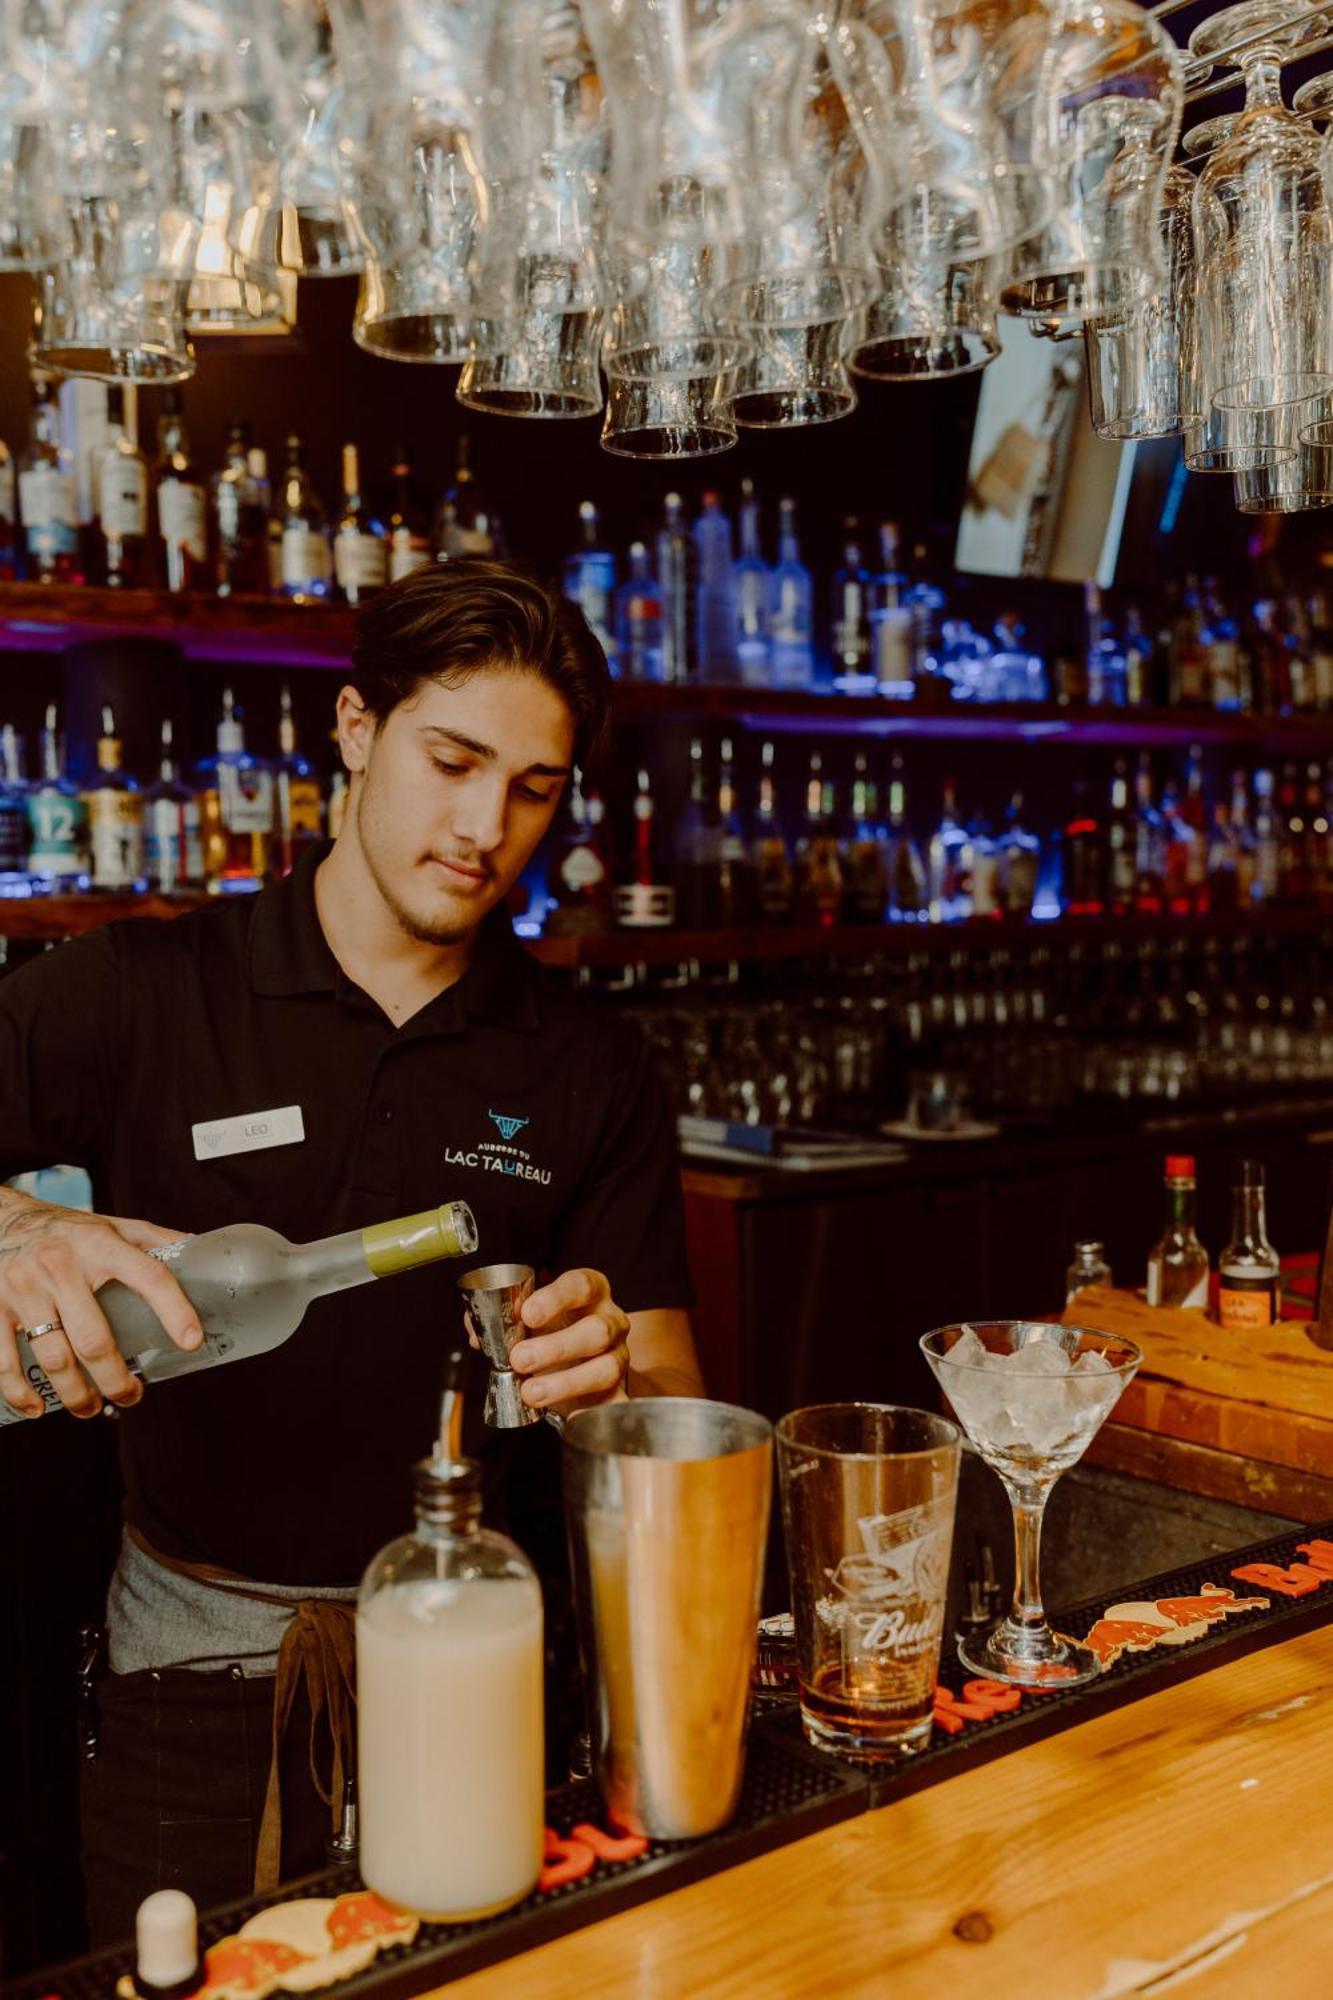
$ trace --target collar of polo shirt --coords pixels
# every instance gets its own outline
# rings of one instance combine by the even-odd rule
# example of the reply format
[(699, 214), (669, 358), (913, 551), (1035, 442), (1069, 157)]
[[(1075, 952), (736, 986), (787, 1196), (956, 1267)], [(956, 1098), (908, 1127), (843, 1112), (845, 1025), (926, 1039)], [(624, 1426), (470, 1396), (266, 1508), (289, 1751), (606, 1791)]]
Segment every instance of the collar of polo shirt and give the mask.
[[(250, 947), (251, 986), (257, 994), (276, 998), (328, 991), (343, 999), (364, 998), (339, 966), (322, 931), (315, 902), (314, 881), (316, 869), (332, 848), (326, 841), (304, 853), (290, 876), (265, 888), (257, 898)], [(540, 1024), (537, 1000), (538, 969), (515, 935), (503, 904), (489, 913), (480, 926), (467, 973), (406, 1023), (402, 1032), (462, 1033), (469, 1014), (520, 1031), (534, 1031)]]

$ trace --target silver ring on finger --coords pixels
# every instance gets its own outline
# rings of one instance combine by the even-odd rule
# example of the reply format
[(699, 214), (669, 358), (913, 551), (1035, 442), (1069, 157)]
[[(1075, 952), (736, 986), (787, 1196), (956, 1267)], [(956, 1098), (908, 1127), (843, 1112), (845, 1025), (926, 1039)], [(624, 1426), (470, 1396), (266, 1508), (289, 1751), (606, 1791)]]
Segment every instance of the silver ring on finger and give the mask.
[(28, 1328), (22, 1328), (18, 1329), (20, 1336), (30, 1340), (55, 1332), (63, 1331), (63, 1324), (57, 1319), (53, 1319)]

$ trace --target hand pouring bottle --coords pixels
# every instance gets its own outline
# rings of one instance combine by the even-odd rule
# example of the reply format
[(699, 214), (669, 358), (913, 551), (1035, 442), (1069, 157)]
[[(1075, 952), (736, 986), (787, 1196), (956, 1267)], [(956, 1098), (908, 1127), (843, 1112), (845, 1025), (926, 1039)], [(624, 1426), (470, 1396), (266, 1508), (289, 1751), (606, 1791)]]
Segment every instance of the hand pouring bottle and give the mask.
[[(292, 1244), (272, 1229), (241, 1223), (193, 1236), (149, 1253), (169, 1268), (197, 1310), (204, 1333), (203, 1345), (191, 1351), (176, 1347), (143, 1297), (116, 1280), (101, 1287), (95, 1295), (131, 1371), (150, 1382), (259, 1354), (281, 1345), (300, 1325), (310, 1304), (317, 1298), (424, 1264), (472, 1253), (479, 1241), (473, 1216), (465, 1203), (453, 1203), (412, 1216), (342, 1233), (307, 1244)], [(18, 1342), (22, 1371), (50, 1409), (63, 1408), (24, 1336)], [(0, 1398), (0, 1425), (24, 1418)]]
[(364, 1883), (384, 1900), (433, 1921), (465, 1921), (498, 1911), (521, 1901), (535, 1886), (544, 1857), (543, 1605), (536, 1576), (522, 1552), (506, 1537), (481, 1527), (480, 1467), (471, 1461), (437, 1455), (414, 1468), (415, 1530), (382, 1550), (365, 1572), (357, 1607), (359, 1863)]

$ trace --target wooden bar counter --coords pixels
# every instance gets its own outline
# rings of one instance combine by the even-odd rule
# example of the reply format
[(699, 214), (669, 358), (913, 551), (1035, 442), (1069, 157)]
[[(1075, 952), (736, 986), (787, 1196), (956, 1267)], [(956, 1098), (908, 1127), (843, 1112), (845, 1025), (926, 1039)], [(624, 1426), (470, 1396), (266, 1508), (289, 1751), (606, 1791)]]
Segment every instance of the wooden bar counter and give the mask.
[(1197, 1994), (1200, 2000), (1312, 2000), (1333, 1990), (1327, 1950), (1333, 1919), (1333, 1788), (1326, 1777), (1333, 1734), (1333, 1623), (1220, 1666), (889, 1805), (439, 1989), (450, 2000), (757, 2000), (825, 2000), (828, 1995), (944, 2000), (974, 1992), (991, 2000), (1107, 2000), (1123, 1995)]

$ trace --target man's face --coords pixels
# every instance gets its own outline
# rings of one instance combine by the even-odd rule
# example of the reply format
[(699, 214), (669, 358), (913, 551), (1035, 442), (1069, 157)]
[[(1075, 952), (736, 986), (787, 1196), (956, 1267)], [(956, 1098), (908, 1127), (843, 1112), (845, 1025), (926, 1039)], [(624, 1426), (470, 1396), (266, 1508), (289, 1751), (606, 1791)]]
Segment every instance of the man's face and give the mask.
[(508, 892), (544, 835), (553, 816), (573, 762), (573, 721), (561, 697), (533, 672), (483, 668), (455, 688), (428, 681), (377, 726), (349, 688), (339, 696), (339, 740), (356, 788), (348, 806), (356, 837), (381, 895), (406, 933), (430, 943), (453, 943), (468, 935)]

